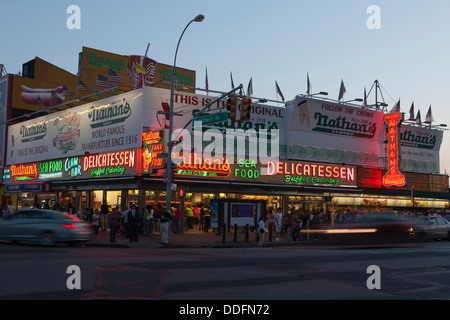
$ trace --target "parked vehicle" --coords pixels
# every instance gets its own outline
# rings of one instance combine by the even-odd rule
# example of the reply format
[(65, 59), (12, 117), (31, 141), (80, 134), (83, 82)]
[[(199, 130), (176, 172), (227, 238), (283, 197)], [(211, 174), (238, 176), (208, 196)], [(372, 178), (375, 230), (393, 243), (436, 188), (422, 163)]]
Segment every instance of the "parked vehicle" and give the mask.
[(24, 209), (6, 217), (0, 220), (0, 240), (9, 240), (14, 242), (23, 241), (27, 241), (36, 242), (42, 245), (50, 246), (60, 243), (67, 243), (72, 245), (91, 240), (93, 234), (93, 230), (90, 223), (79, 219), (66, 212), (38, 209)]

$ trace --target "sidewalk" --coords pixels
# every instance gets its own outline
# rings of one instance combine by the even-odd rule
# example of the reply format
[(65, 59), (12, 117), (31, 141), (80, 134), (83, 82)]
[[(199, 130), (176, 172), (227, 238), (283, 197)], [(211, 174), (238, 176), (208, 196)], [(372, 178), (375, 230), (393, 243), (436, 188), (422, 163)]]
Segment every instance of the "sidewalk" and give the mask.
[[(171, 233), (169, 244), (160, 244), (160, 234), (157, 232), (145, 237), (141, 235), (138, 236), (138, 242), (131, 242), (123, 235), (116, 238), (116, 243), (110, 243), (110, 231), (100, 231), (96, 239), (86, 243), (85, 246), (95, 247), (138, 248), (217, 248), (240, 247), (257, 247), (256, 234), (253, 232), (249, 232), (247, 243), (244, 233), (239, 233), (237, 242), (234, 241), (234, 232), (228, 232), (226, 242), (223, 241), (223, 235), (218, 235), (212, 232), (205, 232), (197, 230), (189, 230), (182, 234), (177, 234)], [(280, 241), (275, 241), (275, 235), (270, 243), (269, 239), (269, 235), (266, 234), (263, 246), (300, 245), (313, 243), (310, 241), (288, 241), (285, 233)]]

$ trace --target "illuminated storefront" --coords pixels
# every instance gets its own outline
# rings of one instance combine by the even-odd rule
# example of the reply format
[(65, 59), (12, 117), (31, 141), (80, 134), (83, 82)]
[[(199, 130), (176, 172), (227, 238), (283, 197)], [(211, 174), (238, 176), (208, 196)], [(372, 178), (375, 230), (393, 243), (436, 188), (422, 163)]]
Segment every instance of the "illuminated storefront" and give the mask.
[[(246, 157), (247, 145), (242, 156), (237, 153), (217, 158), (205, 155), (209, 142), (201, 141), (202, 150), (191, 149), (189, 154), (174, 154), (177, 165), (173, 170), (173, 206), (186, 205), (208, 207), (211, 200), (222, 198), (266, 200), (269, 209), (283, 208), (285, 214), (291, 209), (306, 211), (315, 209), (327, 211), (346, 210), (412, 210), (423, 212), (429, 209), (448, 209), (448, 176), (439, 174), (437, 169), (442, 132), (405, 125), (387, 126), (384, 122), (384, 113), (379, 110), (365, 109), (333, 102), (300, 97), (283, 107), (253, 105), (251, 119), (240, 124), (219, 118), (215, 123), (202, 123), (201, 130), (202, 136), (212, 129), (229, 139), (250, 131), (259, 136), (266, 130), (279, 139), (279, 158)], [(144, 88), (9, 126), (8, 134), (8, 148), (3, 175), (5, 193), (17, 194), (17, 206), (22, 207), (26, 204), (46, 205), (52, 202), (64, 204), (72, 201), (80, 209), (85, 207), (98, 208), (104, 203), (123, 208), (131, 202), (138, 203), (140, 207), (151, 204), (164, 205), (166, 185), (164, 175), (168, 140), (167, 119), (160, 111), (165, 111), (170, 91), (159, 88)], [(175, 117), (174, 127), (182, 128), (188, 120), (211, 101), (211, 97), (179, 91), (176, 95), (175, 110), (183, 116)], [(184, 143), (191, 134), (193, 143), (197, 139), (192, 128), (187, 128)], [(213, 107), (220, 110), (226, 102), (218, 101)], [(400, 174), (395, 179), (385, 180), (389, 173)], [(425, 151), (410, 152), (418, 148)]]

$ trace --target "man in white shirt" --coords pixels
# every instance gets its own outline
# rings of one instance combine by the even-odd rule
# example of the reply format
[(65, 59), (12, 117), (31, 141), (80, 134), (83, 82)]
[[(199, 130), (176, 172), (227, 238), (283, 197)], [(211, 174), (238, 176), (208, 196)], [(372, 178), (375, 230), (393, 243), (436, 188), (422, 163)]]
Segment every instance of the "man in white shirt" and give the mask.
[(281, 237), (282, 227), (282, 218), (281, 208), (278, 208), (275, 217), (276, 237), (276, 241), (281, 241)]

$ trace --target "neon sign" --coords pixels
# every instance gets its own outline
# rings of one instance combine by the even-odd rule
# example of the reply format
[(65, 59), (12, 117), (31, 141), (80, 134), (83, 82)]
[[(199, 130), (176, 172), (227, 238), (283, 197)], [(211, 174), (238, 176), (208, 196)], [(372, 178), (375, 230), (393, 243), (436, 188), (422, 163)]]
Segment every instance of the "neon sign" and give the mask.
[(230, 165), (228, 161), (224, 158), (223, 160), (206, 158), (202, 158), (198, 157), (196, 153), (193, 153), (190, 158), (182, 157), (184, 162), (177, 164), (177, 168), (175, 171), (175, 175), (201, 176), (206, 177), (211, 177), (226, 178), (230, 176), (231, 172)]
[(269, 161), (267, 165), (267, 175), (286, 175), (291, 177), (295, 176), (300, 177), (304, 182), (308, 182), (310, 177), (315, 181), (320, 182), (337, 184), (332, 181), (334, 179), (339, 179), (351, 181), (356, 181), (356, 171), (354, 167), (308, 163), (285, 161), (279, 161), (275, 162)]
[(31, 163), (33, 164), (29, 164), (23, 165), (25, 164), (15, 165), (11, 165), (10, 169), (11, 173), (11, 181), (33, 180), (37, 179), (38, 173), (37, 164), (35, 163)]
[(163, 168), (165, 163), (164, 158), (158, 158), (164, 151), (165, 144), (163, 138), (163, 130), (157, 131), (143, 132), (142, 136), (143, 146), (143, 151), (142, 155), (143, 159), (143, 168), (144, 172), (148, 172), (153, 169), (159, 168)]
[(81, 176), (82, 172), (81, 171), (81, 162), (79, 158), (77, 157), (73, 157), (71, 158), (66, 158), (64, 168), (67, 173), (68, 171), (69, 176), (72, 177)]
[(143, 142), (143, 146), (144, 148), (146, 144), (154, 144), (159, 143), (162, 139), (162, 132), (160, 131), (152, 131), (148, 132), (143, 132), (142, 139)]
[(388, 134), (389, 152), (388, 157), (389, 165), (389, 169), (387, 173), (383, 178), (383, 185), (387, 187), (401, 187), (406, 185), (406, 178), (401, 172), (399, 168), (399, 128), (403, 117), (401, 113), (390, 113), (385, 115), (384, 120), (388, 125)]
[(62, 160), (54, 160), (56, 161), (51, 161), (41, 162), (39, 166), (40, 168), (39, 179), (43, 179), (56, 178), (62, 177), (63, 174), (62, 169)]
[(135, 162), (136, 150), (129, 150), (125, 151), (106, 153), (100, 154), (88, 155), (84, 157), (83, 167), (83, 171), (88, 171), (86, 170), (92, 169), (108, 167), (115, 167), (120, 166), (135, 167)]

